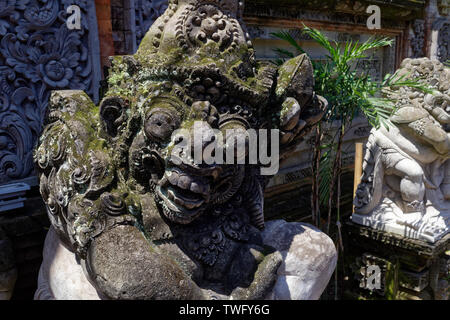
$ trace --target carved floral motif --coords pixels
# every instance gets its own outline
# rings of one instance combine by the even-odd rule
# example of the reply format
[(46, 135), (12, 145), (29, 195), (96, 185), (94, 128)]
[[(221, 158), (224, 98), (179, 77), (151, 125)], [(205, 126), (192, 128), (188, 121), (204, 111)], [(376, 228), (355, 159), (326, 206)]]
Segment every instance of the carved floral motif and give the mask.
[(168, 0), (134, 0), (136, 22), (136, 40), (138, 45), (139, 45), (146, 33), (159, 16), (161, 16), (168, 7)]
[(450, 60), (450, 21), (448, 18), (445, 23), (444, 22), (439, 30), (438, 43), (438, 58), (441, 62), (445, 62), (449, 60)]
[(419, 19), (414, 21), (412, 28), (412, 32), (410, 36), (410, 45), (412, 52), (411, 57), (414, 58), (419, 58), (423, 56), (425, 54), (423, 53), (425, 42), (424, 44), (425, 32), (425, 24), (424, 20), (419, 20)]
[[(95, 48), (89, 40), (96, 33), (88, 31), (95, 9), (90, 1), (82, 0), (73, 1), (65, 0), (9, 0), (0, 2), (0, 180), (0, 184), (15, 179), (24, 178), (32, 174), (32, 150), (42, 129), (42, 123), (46, 111), (51, 90), (73, 88), (87, 91), (95, 99), (97, 95), (97, 74), (94, 70), (99, 65), (95, 61)], [(68, 30), (65, 23), (67, 16), (66, 9), (75, 3), (82, 9), (82, 30)]]

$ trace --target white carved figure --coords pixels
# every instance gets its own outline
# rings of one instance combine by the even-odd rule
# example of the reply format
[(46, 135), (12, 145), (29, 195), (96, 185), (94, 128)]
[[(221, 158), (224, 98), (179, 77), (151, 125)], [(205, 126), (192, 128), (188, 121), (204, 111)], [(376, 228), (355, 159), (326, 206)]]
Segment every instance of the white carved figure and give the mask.
[(406, 59), (398, 72), (408, 79), (419, 79), (434, 90), (433, 94), (423, 93), (417, 89), (401, 87), (385, 93), (387, 97), (396, 102), (397, 110), (391, 118), (389, 128), (373, 129), (367, 143), (363, 167), (363, 174), (355, 199), (355, 212), (351, 219), (356, 223), (402, 235), (409, 238), (427, 241), (434, 243), (449, 232), (450, 214), (450, 165), (449, 160), (450, 142), (449, 138), (450, 108), (450, 68), (446, 67), (437, 60), (422, 59)]

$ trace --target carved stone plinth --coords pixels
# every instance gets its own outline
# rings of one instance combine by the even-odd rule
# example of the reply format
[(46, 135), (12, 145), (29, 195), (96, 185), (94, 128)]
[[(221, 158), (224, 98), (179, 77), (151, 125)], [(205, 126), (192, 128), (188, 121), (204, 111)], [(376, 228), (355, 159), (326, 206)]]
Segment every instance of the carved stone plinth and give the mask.
[[(450, 256), (450, 234), (433, 244), (425, 241), (409, 239), (398, 235), (355, 224), (349, 221), (345, 225), (345, 244), (347, 249), (347, 280), (345, 286), (347, 298), (386, 299), (431, 300), (448, 300), (449, 282), (448, 284)], [(381, 273), (379, 277), (381, 281), (377, 289), (375, 280), (368, 280), (372, 273), (366, 272), (369, 265), (377, 265)]]

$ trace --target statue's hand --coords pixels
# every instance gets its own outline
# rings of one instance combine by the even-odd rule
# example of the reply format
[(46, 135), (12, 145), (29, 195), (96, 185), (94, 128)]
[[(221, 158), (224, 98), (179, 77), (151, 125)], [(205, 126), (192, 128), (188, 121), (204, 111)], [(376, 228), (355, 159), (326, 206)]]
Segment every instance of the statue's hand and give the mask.
[(265, 299), (268, 295), (272, 291), (277, 279), (277, 272), (282, 262), (282, 257), (280, 252), (274, 251), (266, 256), (259, 264), (255, 273), (252, 283), (247, 287), (238, 287), (234, 289), (230, 296), (230, 299), (235, 300), (260, 300)]

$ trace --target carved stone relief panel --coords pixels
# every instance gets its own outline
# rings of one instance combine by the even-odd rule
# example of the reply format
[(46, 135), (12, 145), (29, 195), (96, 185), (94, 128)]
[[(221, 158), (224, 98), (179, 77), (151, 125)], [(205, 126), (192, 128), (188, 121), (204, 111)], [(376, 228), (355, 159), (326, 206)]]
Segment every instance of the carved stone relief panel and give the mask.
[[(32, 176), (32, 150), (42, 129), (42, 122), (47, 109), (48, 102), (51, 91), (71, 88), (85, 90), (94, 100), (98, 100), (98, 84), (100, 77), (99, 48), (94, 2), (85, 0), (9, 0), (0, 2), (0, 169), (0, 184)], [(68, 30), (67, 20), (73, 13), (66, 13), (71, 4), (80, 7), (81, 21), (80, 29)]]
[(440, 15), (445, 16), (449, 16), (450, 14), (450, 0), (441, 0), (438, 2), (438, 6)]
[(450, 18), (446, 19), (442, 18), (437, 20), (433, 27), (433, 29), (438, 31), (437, 44), (437, 59), (442, 62), (445, 62), (450, 59)]
[(146, 33), (159, 16), (161, 16), (168, 7), (168, 0), (134, 0), (135, 10), (136, 37), (137, 46), (139, 45)]
[(418, 58), (423, 56), (424, 43), (425, 31), (425, 21), (423, 20), (418, 19), (413, 22), (410, 32), (410, 39), (409, 37), (410, 44), (410, 48), (411, 52), (410, 56), (413, 58)]

